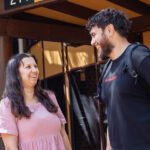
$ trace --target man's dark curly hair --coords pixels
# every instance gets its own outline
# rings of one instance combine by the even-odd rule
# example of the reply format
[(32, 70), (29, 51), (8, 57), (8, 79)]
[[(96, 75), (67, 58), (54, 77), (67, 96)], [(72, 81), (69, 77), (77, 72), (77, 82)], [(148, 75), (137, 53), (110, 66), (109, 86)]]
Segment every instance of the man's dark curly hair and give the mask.
[(104, 30), (107, 25), (112, 24), (117, 32), (122, 36), (125, 37), (127, 37), (130, 29), (131, 27), (131, 21), (129, 21), (129, 20), (125, 14), (121, 11), (116, 10), (112, 8), (106, 8), (108, 9), (104, 9), (97, 13), (95, 15), (88, 19), (88, 23), (87, 23), (86, 27), (88, 31), (91, 31), (92, 27), (97, 26), (100, 28), (102, 28)]

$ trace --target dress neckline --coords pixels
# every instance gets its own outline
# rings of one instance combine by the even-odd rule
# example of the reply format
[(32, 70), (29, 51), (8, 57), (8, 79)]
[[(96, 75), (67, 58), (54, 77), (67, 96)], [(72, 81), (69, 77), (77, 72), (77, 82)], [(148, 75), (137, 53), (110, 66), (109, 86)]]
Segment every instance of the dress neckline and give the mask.
[(25, 105), (28, 107), (33, 107), (37, 106), (41, 104), (38, 100), (37, 102)]

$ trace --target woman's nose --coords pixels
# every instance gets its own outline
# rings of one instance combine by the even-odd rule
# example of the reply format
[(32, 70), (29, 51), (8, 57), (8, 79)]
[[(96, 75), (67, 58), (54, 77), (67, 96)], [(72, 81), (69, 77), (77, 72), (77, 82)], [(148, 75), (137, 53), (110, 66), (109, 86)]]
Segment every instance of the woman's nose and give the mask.
[(32, 72), (37, 72), (38, 70), (38, 68), (36, 67), (32, 67)]

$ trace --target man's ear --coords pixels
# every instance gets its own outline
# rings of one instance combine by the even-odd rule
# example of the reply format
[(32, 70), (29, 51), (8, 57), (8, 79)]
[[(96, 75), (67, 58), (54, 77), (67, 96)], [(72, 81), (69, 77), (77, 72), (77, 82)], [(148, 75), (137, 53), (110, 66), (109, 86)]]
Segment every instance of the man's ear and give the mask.
[(110, 24), (106, 26), (105, 29), (105, 33), (108, 37), (112, 37), (114, 34), (115, 30), (113, 25), (111, 24)]

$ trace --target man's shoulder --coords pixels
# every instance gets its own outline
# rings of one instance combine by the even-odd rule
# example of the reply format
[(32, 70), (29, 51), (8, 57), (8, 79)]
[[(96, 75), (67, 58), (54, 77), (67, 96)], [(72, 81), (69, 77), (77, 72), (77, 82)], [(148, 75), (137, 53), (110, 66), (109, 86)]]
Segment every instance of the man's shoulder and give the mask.
[(129, 45), (127, 49), (125, 55), (126, 63), (130, 65), (132, 64), (136, 66), (139, 66), (141, 63), (146, 57), (150, 56), (150, 50), (147, 46), (137, 42), (138, 43), (133, 43)]
[(133, 48), (131, 49), (135, 49), (133, 52), (133, 54), (136, 53), (134, 54), (139, 53), (142, 55), (143, 54), (150, 54), (150, 48), (147, 46), (143, 44), (139, 43), (135, 43), (131, 45), (133, 45)]
[(146, 46), (142, 44), (137, 44), (136, 48), (134, 49), (136, 50), (133, 50), (132, 54), (131, 58), (132, 56), (133, 62), (136, 66), (136, 64), (139, 66), (145, 58), (150, 56), (150, 49)]

